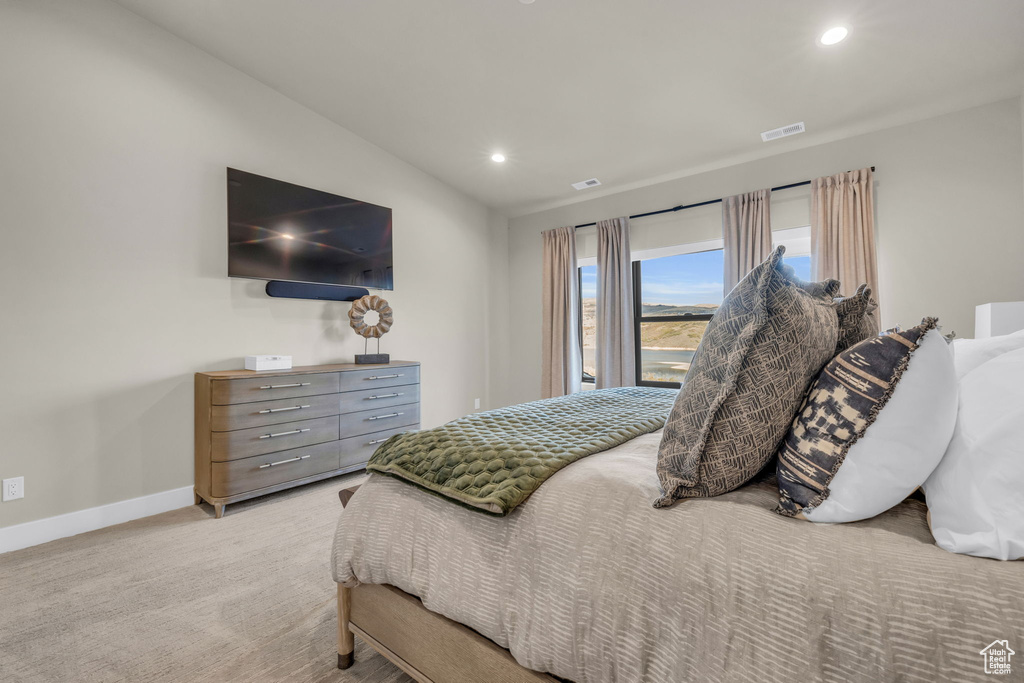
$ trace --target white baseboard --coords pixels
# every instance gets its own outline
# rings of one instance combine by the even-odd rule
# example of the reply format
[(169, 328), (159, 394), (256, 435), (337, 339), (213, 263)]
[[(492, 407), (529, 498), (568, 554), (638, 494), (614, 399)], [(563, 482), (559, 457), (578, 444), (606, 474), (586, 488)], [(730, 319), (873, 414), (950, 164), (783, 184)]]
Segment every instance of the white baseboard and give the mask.
[(0, 528), (0, 554), (32, 546), (180, 508), (194, 504), (193, 487), (187, 486), (127, 500), (7, 527)]

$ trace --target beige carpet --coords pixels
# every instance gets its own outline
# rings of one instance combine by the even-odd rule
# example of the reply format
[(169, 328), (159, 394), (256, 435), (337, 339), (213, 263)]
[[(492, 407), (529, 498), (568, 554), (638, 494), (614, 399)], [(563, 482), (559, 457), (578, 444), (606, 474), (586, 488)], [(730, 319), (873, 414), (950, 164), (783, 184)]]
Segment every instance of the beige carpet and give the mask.
[(356, 638), (356, 665), (344, 672), (336, 668), (335, 588), (329, 566), (330, 544), (341, 507), (336, 493), (362, 477), (334, 479), (229, 507), (225, 517), (215, 521), (210, 505), (194, 506), (0, 556), (0, 678), (4, 681), (59, 681), (63, 683), (101, 681), (267, 681), (388, 683), (412, 680)]

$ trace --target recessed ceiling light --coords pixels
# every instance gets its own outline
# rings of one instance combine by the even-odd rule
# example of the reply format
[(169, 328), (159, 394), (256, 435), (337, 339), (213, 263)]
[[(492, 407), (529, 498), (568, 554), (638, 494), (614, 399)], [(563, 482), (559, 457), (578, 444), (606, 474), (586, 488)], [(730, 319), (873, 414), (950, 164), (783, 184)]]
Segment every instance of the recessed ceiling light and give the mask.
[(499, 163), (506, 161), (505, 155), (501, 153), (494, 153), (491, 157), (492, 161)]
[(525, 5), (530, 4), (531, 4), (536, 0), (519, 0), (520, 3)]
[(288, 234), (282, 234), (282, 238), (290, 240), (293, 240), (294, 238), (292, 235)]
[(837, 26), (827, 30), (820, 36), (819, 41), (820, 45), (828, 46), (836, 44), (840, 42), (846, 38), (849, 32), (847, 28), (842, 26)]

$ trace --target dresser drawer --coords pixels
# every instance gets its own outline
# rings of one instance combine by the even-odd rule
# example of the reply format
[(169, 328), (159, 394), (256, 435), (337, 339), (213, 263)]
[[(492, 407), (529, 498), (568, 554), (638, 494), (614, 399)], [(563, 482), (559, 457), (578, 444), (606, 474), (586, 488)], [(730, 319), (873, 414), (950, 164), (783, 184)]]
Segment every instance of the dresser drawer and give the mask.
[(212, 464), (212, 496), (225, 497), (283, 483), (334, 470), (339, 469), (339, 442), (332, 442), (303, 448), (299, 448), (227, 462), (216, 462)]
[(320, 396), (304, 397), (230, 405), (211, 406), (211, 431), (228, 431), (301, 420), (305, 420), (335, 415), (341, 412), (338, 398), (342, 394), (329, 394)]
[(317, 373), (317, 374), (253, 377), (249, 378), (213, 380), (211, 390), (212, 405), (225, 405), (335, 393), (339, 392), (339, 373)]
[(337, 395), (340, 403), (340, 413), (346, 413), (378, 409), (399, 405), (418, 403), (420, 399), (418, 384), (346, 392)]
[(409, 404), (374, 410), (345, 414), (341, 415), (340, 420), (341, 433), (347, 437), (372, 433), (400, 427), (408, 428), (420, 422), (420, 404)]
[(340, 391), (346, 392), (367, 389), (376, 389), (382, 387), (387, 387), (419, 383), (419, 366), (400, 366), (392, 368), (387, 367), (364, 370), (348, 371), (339, 373), (340, 377)]
[(335, 416), (310, 420), (296, 421), (260, 427), (224, 432), (212, 432), (211, 460), (217, 462), (243, 458), (337, 440), (339, 436), (339, 419)]
[(420, 424), (416, 424), (344, 439), (339, 442), (341, 446), (341, 467), (346, 467), (357, 464), (367, 462), (380, 445), (393, 435), (417, 429)]

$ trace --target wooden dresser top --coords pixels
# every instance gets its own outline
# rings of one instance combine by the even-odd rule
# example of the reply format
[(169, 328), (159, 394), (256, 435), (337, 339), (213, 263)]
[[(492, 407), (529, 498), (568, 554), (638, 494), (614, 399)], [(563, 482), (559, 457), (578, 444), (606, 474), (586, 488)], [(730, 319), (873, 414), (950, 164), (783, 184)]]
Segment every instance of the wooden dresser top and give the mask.
[(392, 368), (419, 366), (420, 362), (410, 361), (400, 361), (396, 360), (386, 364), (363, 364), (347, 363), (305, 366), (298, 366), (288, 370), (268, 370), (262, 371), (244, 370), (231, 370), (195, 373), (197, 377), (205, 377), (213, 379), (233, 379), (248, 378), (260, 376), (283, 376), (333, 372), (363, 370), (378, 370), (382, 371)]

